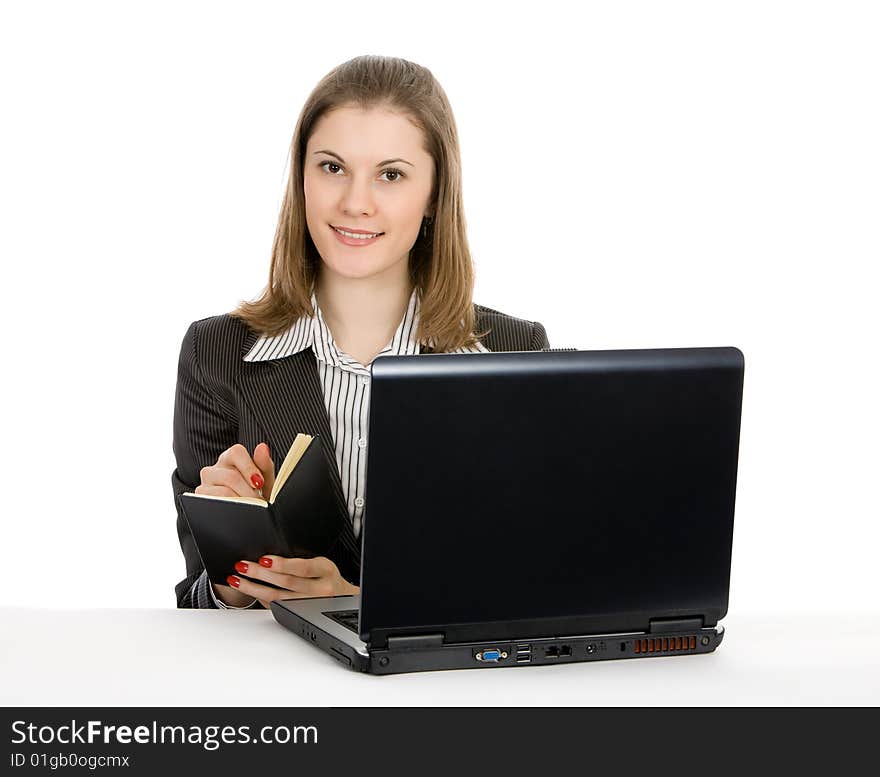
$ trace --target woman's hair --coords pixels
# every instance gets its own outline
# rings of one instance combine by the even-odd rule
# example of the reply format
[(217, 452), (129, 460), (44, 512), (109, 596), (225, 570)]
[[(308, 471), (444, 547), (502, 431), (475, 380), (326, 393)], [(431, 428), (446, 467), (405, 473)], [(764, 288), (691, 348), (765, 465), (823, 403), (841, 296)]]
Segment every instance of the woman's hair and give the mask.
[(429, 206), (434, 219), (426, 220), (410, 253), (409, 273), (421, 303), (417, 339), (425, 345), (432, 338), (434, 351), (445, 352), (472, 345), (487, 332), (476, 333), (473, 300), (474, 268), (467, 241), (463, 208), (460, 154), (457, 130), (450, 105), (442, 87), (427, 68), (400, 58), (364, 54), (335, 67), (316, 86), (303, 106), (290, 147), (290, 173), (275, 235), (268, 284), (256, 301), (242, 302), (232, 314), (262, 334), (274, 336), (288, 329), (302, 314), (315, 315), (310, 302), (321, 260), (307, 228), (304, 192), (304, 158), (307, 142), (320, 117), (339, 107), (377, 108), (402, 113), (422, 131), (434, 163), (435, 175)]

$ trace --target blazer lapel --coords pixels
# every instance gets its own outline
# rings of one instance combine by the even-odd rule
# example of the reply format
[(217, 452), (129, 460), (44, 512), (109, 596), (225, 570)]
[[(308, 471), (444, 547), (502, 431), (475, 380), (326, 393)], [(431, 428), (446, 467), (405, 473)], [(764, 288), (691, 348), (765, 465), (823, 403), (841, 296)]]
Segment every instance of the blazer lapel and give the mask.
[[(265, 361), (247, 362), (242, 361), (237, 383), (245, 402), (264, 427), (277, 470), (295, 438), (300, 432), (319, 436), (340, 511), (344, 514), (343, 531), (351, 535), (345, 544), (357, 548), (335, 456), (334, 443), (319, 381), (313, 351), (309, 348), (284, 358)], [(247, 338), (244, 354), (250, 347), (254, 338)]]

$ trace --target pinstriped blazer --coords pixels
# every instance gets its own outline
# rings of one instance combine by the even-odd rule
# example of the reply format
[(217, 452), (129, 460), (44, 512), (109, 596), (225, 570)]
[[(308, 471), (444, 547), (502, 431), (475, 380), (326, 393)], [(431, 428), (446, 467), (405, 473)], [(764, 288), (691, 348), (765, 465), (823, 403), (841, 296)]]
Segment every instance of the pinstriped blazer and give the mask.
[[(176, 585), (178, 607), (204, 569), (181, 508), (179, 495), (194, 490), (201, 482), (200, 469), (214, 465), (222, 452), (238, 442), (252, 452), (258, 443), (267, 442), (277, 471), (297, 432), (320, 436), (340, 510), (344, 517), (342, 532), (327, 556), (336, 563), (344, 579), (356, 583), (359, 579), (360, 549), (350, 520), (333, 447), (333, 439), (321, 389), (314, 353), (310, 348), (285, 358), (247, 363), (243, 359), (260, 335), (229, 313), (192, 322), (184, 336), (179, 359), (173, 423), (173, 449), (177, 465), (171, 477), (177, 515), (177, 530), (186, 565), (186, 577)], [(490, 330), (480, 341), (490, 351), (544, 350), (550, 347), (542, 324), (518, 318), (475, 304), (476, 331)], [(421, 353), (431, 353), (431, 348), (422, 348)]]

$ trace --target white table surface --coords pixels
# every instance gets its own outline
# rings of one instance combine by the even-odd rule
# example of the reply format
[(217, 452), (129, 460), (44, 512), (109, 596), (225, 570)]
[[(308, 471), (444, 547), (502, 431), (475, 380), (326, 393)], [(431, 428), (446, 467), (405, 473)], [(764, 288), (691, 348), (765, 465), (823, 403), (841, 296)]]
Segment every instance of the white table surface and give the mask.
[(268, 611), (235, 612), (162, 609), (52, 609), (0, 607), (0, 706), (479, 706), (878, 705), (880, 697), (880, 615), (792, 615), (784, 619), (728, 614), (724, 641), (714, 654), (607, 661), (561, 665), (427, 672), (379, 677), (355, 673), (276, 623)]

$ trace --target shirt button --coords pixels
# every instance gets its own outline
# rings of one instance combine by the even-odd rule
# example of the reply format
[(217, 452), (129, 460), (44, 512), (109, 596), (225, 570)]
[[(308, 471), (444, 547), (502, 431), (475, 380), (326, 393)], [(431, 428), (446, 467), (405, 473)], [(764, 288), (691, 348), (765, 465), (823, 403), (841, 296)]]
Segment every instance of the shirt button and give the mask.
[(362, 507), (364, 503), (364, 499), (362, 497), (358, 497), (355, 499), (355, 503), (356, 507)]
[(362, 384), (364, 385), (368, 385), (369, 381), (369, 378), (365, 377), (362, 377)]
[(366, 438), (360, 438), (358, 441), (358, 446), (361, 448), (365, 448), (367, 443)]

